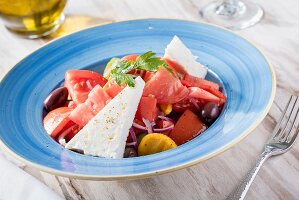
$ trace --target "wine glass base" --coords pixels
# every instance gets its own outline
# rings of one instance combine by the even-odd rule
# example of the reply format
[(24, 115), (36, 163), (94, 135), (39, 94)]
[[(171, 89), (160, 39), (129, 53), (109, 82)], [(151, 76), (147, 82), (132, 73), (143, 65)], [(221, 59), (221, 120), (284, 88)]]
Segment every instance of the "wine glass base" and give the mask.
[(264, 13), (263, 9), (258, 5), (252, 2), (246, 0), (237, 1), (237, 4), (235, 5), (217, 1), (218, 2), (213, 2), (209, 4), (200, 10), (199, 14), (208, 22), (214, 24), (233, 30), (239, 30), (247, 28), (254, 25), (260, 21), (263, 17)]

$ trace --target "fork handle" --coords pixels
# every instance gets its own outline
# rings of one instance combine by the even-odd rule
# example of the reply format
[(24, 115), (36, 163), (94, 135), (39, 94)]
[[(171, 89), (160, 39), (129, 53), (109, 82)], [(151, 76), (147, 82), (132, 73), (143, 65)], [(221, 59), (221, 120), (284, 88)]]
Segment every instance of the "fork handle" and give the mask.
[(243, 200), (253, 181), (262, 165), (271, 155), (272, 154), (268, 151), (264, 151), (259, 157), (256, 162), (255, 166), (251, 169), (242, 181), (240, 185), (227, 197), (227, 200)]

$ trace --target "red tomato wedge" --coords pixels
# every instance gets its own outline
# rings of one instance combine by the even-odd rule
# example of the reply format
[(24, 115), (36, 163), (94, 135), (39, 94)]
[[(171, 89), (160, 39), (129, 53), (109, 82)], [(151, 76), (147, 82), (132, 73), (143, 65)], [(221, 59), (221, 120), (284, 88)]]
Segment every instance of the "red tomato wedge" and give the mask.
[(181, 74), (187, 74), (187, 73), (184, 67), (176, 62), (168, 58), (163, 58), (168, 65), (170, 67), (176, 71), (177, 72)]
[(97, 85), (103, 86), (106, 84), (107, 80), (101, 75), (93, 71), (87, 70), (68, 70), (65, 75), (65, 85), (67, 88), (69, 92), (72, 99), (77, 105), (84, 102), (87, 98), (90, 91)]
[(151, 96), (147, 96), (149, 97), (141, 97), (135, 117), (137, 117), (135, 118), (142, 121), (142, 118), (144, 118), (150, 121), (151, 122), (155, 121), (156, 118), (158, 113), (157, 105), (157, 101), (155, 97)]
[(67, 143), (70, 140), (80, 131), (81, 127), (77, 124), (70, 120), (69, 121), (59, 133), (57, 134), (56, 139), (59, 143), (59, 139), (65, 139)]
[(213, 82), (200, 78), (187, 74), (185, 74), (182, 81), (183, 84), (190, 87), (198, 87), (206, 90), (208, 88), (212, 88), (219, 91), (219, 85)]
[(122, 60), (128, 61), (135, 62), (139, 55), (137, 54), (133, 54), (129, 55), (122, 57)]
[(152, 77), (146, 84), (143, 92), (143, 96), (145, 96), (154, 95), (157, 100), (158, 103), (163, 104), (172, 104), (177, 102), (183, 99), (188, 95), (188, 88), (182, 85), (180, 80), (175, 75), (171, 74), (168, 70), (164, 68), (160, 68)]
[(64, 128), (69, 121), (70, 121), (69, 116), (72, 110), (71, 108), (65, 107), (61, 107), (56, 109), (55, 109), (48, 113), (43, 120), (44, 127), (49, 135), (54, 138), (55, 137), (56, 137), (59, 132)]
[(203, 87), (203, 89), (220, 98), (220, 103), (222, 104), (226, 102), (226, 96), (221, 92), (220, 91), (210, 87), (209, 87), (205, 89)]
[(105, 85), (104, 89), (107, 94), (112, 98), (114, 98), (117, 94), (123, 90), (124, 87), (125, 89), (125, 84), (121, 86), (120, 86), (116, 83), (109, 83), (109, 85)]
[(205, 90), (202, 89), (197, 87), (190, 87), (188, 88), (189, 92), (189, 97), (199, 99), (208, 101), (217, 103), (221, 103), (221, 99), (213, 94), (210, 93)]
[(146, 71), (143, 77), (143, 79), (146, 83), (148, 81), (154, 76), (155, 72), (152, 72)]
[(186, 110), (179, 119), (175, 125), (174, 128), (169, 135), (170, 138), (174, 140), (177, 145), (180, 145), (185, 143), (197, 136), (206, 129), (206, 125), (202, 122), (201, 121), (198, 116), (191, 111), (190, 110)]
[(97, 85), (90, 91), (88, 95), (88, 99), (83, 103), (78, 105), (71, 113), (69, 117), (69, 118), (77, 124), (82, 127), (88, 123), (90, 119), (94, 117), (112, 98), (107, 94), (101, 86)]
[(199, 111), (201, 107), (202, 107), (208, 102), (205, 100), (197, 99), (190, 97), (192, 98), (188, 98), (188, 97), (172, 105), (172, 109), (176, 112), (182, 113), (186, 111), (185, 110), (189, 109), (190, 111), (195, 112), (195, 113)]

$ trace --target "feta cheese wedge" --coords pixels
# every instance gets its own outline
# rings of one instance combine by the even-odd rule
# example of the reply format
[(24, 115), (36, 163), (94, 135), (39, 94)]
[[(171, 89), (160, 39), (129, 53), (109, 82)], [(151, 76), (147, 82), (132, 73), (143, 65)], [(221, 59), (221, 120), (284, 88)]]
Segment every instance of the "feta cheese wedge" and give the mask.
[(164, 57), (172, 60), (183, 66), (186, 72), (193, 76), (201, 78), (205, 78), (206, 75), (208, 70), (207, 67), (205, 67), (195, 60), (198, 58), (192, 54), (192, 53), (183, 43), (177, 36), (174, 36), (174, 37), (170, 43), (166, 46)]
[(135, 87), (131, 87), (127, 86), (116, 96), (94, 117), (67, 143), (65, 147), (69, 149), (79, 149), (84, 151), (84, 154), (108, 158), (122, 158), (124, 153), (126, 142), (129, 132), (129, 130), (132, 125), (134, 118), (143, 90), (145, 84), (142, 78), (138, 77), (134, 80), (136, 81)]

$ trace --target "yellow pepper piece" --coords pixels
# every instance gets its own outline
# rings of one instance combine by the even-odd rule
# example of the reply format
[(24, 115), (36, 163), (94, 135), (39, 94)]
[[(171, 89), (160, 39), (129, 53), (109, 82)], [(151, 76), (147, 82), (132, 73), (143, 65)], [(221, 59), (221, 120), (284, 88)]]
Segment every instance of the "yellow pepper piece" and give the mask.
[(170, 114), (172, 111), (172, 104), (160, 104), (160, 107), (163, 113), (166, 115)]
[(138, 155), (140, 156), (153, 154), (168, 150), (174, 148), (178, 146), (176, 144), (173, 140), (167, 136), (163, 134), (159, 133), (152, 133), (145, 136), (144, 136), (140, 143), (138, 147)]

